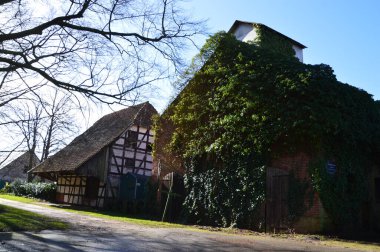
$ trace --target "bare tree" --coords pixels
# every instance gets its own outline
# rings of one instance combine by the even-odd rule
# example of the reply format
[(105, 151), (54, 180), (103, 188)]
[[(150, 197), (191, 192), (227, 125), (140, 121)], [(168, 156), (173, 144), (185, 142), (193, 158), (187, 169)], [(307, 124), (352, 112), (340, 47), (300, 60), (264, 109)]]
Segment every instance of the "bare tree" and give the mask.
[[(15, 132), (13, 138), (17, 144), (17, 148), (13, 149), (10, 153), (5, 153), (8, 158), (12, 152), (18, 151), (22, 152), (29, 151), (29, 158), (28, 165), (24, 167), (24, 172), (32, 168), (33, 164), (35, 164), (34, 156), (37, 146), (39, 137), (39, 133), (38, 131), (43, 119), (42, 116), (42, 109), (39, 103), (37, 106), (30, 106), (30, 102), (29, 104), (22, 104), (22, 106), (12, 107), (12, 115), (7, 116), (8, 120), (16, 123), (12, 123), (6, 124), (8, 134), (11, 132)], [(2, 159), (0, 163), (4, 163), (6, 159)], [(29, 175), (28, 178), (29, 181)]]
[(72, 138), (79, 130), (79, 128), (74, 117), (73, 110), (79, 109), (74, 107), (75, 102), (71, 101), (72, 97), (71, 95), (61, 95), (56, 89), (51, 98), (51, 103), (42, 102), (44, 110), (46, 115), (46, 119), (44, 124), (41, 128), (40, 134), (42, 141), (41, 161), (42, 161), (49, 157), (51, 153), (54, 153), (67, 144), (67, 140)]
[(107, 103), (122, 103), (134, 101), (143, 87), (157, 80), (167, 78), (181, 68), (181, 52), (188, 42), (192, 43), (193, 36), (202, 32), (202, 23), (189, 20), (181, 10), (178, 1), (174, 0), (0, 0), (0, 107), (16, 99), (20, 99), (30, 92), (41, 92), (41, 88), (48, 85), (80, 93), (92, 99)]
[[(6, 115), (3, 115), (4, 123), (0, 123), (0, 132), (6, 132), (11, 141), (15, 147), (0, 152), (0, 165), (9, 157), (11, 153), (16, 153), (28, 151), (32, 153), (40, 154), (40, 160), (43, 161), (50, 155), (66, 145), (79, 130), (75, 116), (78, 110), (74, 102), (70, 99), (74, 96), (69, 93), (53, 89), (43, 98), (36, 95), (32, 96), (29, 95), (29, 99), (20, 100), (17, 104), (13, 103), (8, 104), (4, 107), (7, 111)], [(4, 133), (2, 137), (5, 138)], [(29, 163), (32, 164), (33, 160)], [(29, 155), (32, 157), (35, 155)]]

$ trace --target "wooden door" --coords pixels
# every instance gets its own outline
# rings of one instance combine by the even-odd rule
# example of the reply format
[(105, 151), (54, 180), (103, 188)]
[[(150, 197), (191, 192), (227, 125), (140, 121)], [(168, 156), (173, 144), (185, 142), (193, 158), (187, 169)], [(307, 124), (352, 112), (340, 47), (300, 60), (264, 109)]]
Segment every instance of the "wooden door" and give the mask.
[(266, 222), (267, 230), (272, 232), (274, 231), (276, 232), (287, 228), (288, 208), (288, 188), (289, 178), (288, 174), (282, 171), (280, 172), (272, 170), (267, 172), (267, 182), (266, 205)]

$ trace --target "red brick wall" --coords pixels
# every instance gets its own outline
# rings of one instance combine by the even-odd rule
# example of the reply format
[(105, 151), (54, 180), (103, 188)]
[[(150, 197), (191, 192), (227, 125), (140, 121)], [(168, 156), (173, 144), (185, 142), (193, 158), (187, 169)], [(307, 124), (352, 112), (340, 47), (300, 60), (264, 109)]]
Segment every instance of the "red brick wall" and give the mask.
[[(301, 152), (293, 155), (289, 155), (280, 157), (275, 159), (271, 162), (271, 167), (280, 169), (288, 172), (293, 171), (296, 177), (301, 180), (311, 180), (308, 171), (309, 167), (309, 163), (311, 159), (309, 155)], [(322, 206), (317, 192), (314, 192), (313, 205), (307, 210), (302, 219), (302, 226), (301, 231), (308, 232), (316, 232), (320, 231), (321, 227), (319, 220), (321, 216)], [(305, 198), (305, 204), (309, 206), (309, 198)]]

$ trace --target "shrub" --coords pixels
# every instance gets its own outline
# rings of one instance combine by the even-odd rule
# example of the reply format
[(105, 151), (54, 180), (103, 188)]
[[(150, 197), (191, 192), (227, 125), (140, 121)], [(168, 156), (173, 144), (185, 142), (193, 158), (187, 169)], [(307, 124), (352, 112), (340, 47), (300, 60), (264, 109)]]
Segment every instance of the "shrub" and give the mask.
[(35, 182), (28, 183), (21, 180), (15, 180), (15, 181), (10, 184), (9, 184), (4, 188), (4, 192), (8, 193), (12, 193), (18, 196), (24, 196), (42, 199), (50, 201), (53, 201), (55, 197), (56, 188), (56, 184), (51, 183)]

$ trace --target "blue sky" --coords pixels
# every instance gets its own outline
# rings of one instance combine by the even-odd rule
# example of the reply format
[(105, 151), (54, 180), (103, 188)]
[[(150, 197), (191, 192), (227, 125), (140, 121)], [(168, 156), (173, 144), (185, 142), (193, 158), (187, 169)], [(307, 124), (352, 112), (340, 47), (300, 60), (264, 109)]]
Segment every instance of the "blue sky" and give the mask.
[[(338, 80), (363, 89), (374, 96), (375, 100), (380, 100), (380, 1), (372, 0), (291, 0), (188, 0), (185, 7), (195, 18), (208, 19), (207, 23), (210, 34), (222, 30), (228, 30), (236, 19), (262, 23), (300, 42), (308, 47), (304, 52), (304, 62), (308, 64), (315, 64), (324, 63), (333, 67)], [(195, 55), (195, 51), (189, 55)]]

